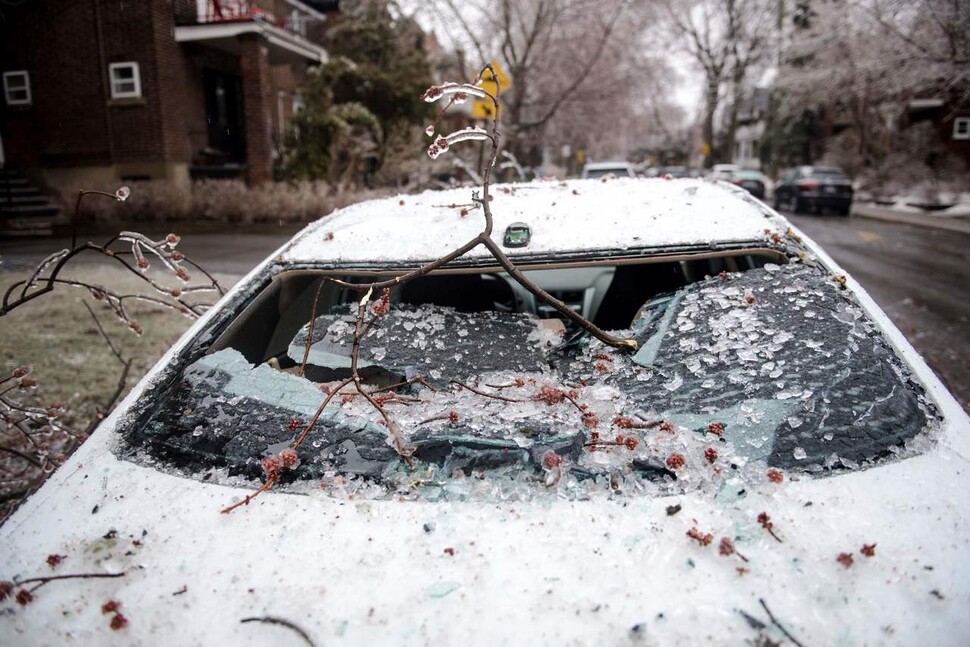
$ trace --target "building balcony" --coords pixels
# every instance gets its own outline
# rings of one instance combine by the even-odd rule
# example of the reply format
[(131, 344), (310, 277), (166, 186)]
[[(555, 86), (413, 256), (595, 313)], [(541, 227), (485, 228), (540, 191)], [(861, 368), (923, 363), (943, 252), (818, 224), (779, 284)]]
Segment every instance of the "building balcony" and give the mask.
[(248, 34), (259, 34), (268, 45), (271, 65), (302, 62), (321, 63), (327, 60), (326, 52), (322, 47), (307, 38), (308, 26), (326, 20), (324, 15), (298, 0), (286, 0), (287, 15), (282, 17), (270, 13), (265, 7), (269, 3), (250, 0), (197, 0), (195, 13), (188, 14), (184, 12), (176, 15), (175, 41), (183, 43), (193, 42), (205, 45), (233, 54), (239, 54), (237, 37)]

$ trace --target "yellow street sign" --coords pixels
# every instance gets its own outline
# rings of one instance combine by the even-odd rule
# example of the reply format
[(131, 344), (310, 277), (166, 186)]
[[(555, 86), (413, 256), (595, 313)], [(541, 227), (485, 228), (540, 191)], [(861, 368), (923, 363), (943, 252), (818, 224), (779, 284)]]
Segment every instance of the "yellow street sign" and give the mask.
[(505, 91), (510, 87), (512, 83), (496, 61), (491, 61), (490, 65), (494, 73), (487, 69), (483, 73), (481, 84), (480, 82), (481, 87), (494, 96)]
[[(487, 68), (483, 74), (483, 77), (479, 84), (483, 89), (491, 95), (496, 97), (507, 90), (511, 86), (512, 82), (497, 63), (493, 60), (490, 64), (494, 72), (494, 76)], [(495, 118), (494, 112), (495, 108), (493, 101), (487, 98), (479, 98), (474, 101), (472, 107), (472, 117), (479, 119), (491, 119)]]
[(494, 112), (495, 106), (490, 98), (486, 98), (482, 99), (475, 99), (472, 104), (471, 109), (471, 114), (473, 118), (480, 119), (491, 119), (495, 118)]

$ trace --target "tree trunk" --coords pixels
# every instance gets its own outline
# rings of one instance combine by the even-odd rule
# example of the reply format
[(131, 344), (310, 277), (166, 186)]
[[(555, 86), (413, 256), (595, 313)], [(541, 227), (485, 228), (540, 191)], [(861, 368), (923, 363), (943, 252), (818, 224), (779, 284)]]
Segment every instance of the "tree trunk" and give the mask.
[(729, 158), (733, 162), (738, 119), (739, 105), (742, 98), (742, 86), (744, 74), (744, 70), (735, 70), (732, 80), (733, 85), (726, 145)]
[(708, 73), (707, 78), (707, 87), (705, 99), (705, 111), (703, 124), (704, 164), (704, 168), (712, 168), (713, 162), (714, 118), (719, 99), (719, 78), (712, 73)]

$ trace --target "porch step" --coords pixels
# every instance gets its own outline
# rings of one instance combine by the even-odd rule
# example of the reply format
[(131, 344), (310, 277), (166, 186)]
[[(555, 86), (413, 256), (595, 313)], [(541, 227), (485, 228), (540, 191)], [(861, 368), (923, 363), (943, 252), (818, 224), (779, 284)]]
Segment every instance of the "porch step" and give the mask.
[(33, 194), (23, 193), (19, 193), (8, 196), (0, 196), (0, 205), (5, 206), (14, 206), (37, 205), (50, 204), (50, 199), (35, 190)]
[(13, 169), (0, 169), (0, 236), (36, 236), (51, 235), (55, 226), (68, 223), (60, 207), (47, 196), (43, 194), (27, 179), (23, 177)]
[(0, 177), (0, 203), (2, 203), (7, 195), (41, 195), (41, 193), (34, 185), (16, 186), (7, 185)]
[(60, 208), (48, 201), (40, 204), (21, 204), (5, 205), (0, 208), (0, 212), (6, 217), (34, 217), (55, 216), (61, 213)]

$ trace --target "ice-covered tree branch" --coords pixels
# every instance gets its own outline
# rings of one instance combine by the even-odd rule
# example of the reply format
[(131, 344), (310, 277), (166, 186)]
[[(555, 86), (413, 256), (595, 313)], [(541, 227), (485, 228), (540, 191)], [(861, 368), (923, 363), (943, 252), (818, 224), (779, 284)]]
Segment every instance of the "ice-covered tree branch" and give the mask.
[[(487, 71), (495, 78), (494, 69), (486, 64), (474, 84), (447, 83), (430, 88), (422, 95), (425, 100), (431, 102), (447, 98), (449, 106), (470, 96), (487, 97), (495, 108), (489, 129), (471, 127), (436, 137), (435, 131), (444, 113), (426, 131), (429, 137), (435, 137), (428, 149), (429, 156), (436, 157), (449, 151), (452, 146), (467, 141), (489, 141), (491, 150), (483, 175), (482, 198), (473, 193), (472, 202), (480, 206), (484, 222), (482, 231), (463, 245), (436, 260), (411, 271), (386, 280), (366, 283), (352, 283), (324, 276), (316, 292), (312, 313), (315, 319), (317, 304), (325, 284), (331, 284), (364, 294), (357, 304), (352, 337), (350, 375), (329, 391), (309, 421), (292, 425), (291, 430), (298, 432), (285, 450), (262, 459), (263, 483), (255, 492), (224, 508), (222, 512), (227, 513), (248, 504), (258, 495), (271, 489), (280, 479), (284, 471), (295, 467), (298, 463), (297, 451), (307, 438), (325, 410), (339, 394), (343, 398), (363, 397), (380, 416), (380, 422), (388, 431), (390, 442), (405, 463), (411, 466), (414, 449), (384, 406), (394, 395), (385, 389), (367, 390), (359, 371), (359, 357), (361, 346), (378, 323), (390, 311), (390, 289), (401, 285), (441, 268), (479, 246), (484, 247), (511, 277), (542, 301), (592, 335), (609, 345), (629, 351), (638, 348), (635, 339), (617, 337), (601, 330), (588, 320), (543, 290), (522, 272), (491, 237), (493, 226), (490, 194), (491, 174), (500, 151), (501, 139), (498, 129), (499, 98), (485, 91), (479, 84)], [(314, 321), (310, 321), (302, 361), (297, 373), (304, 375), (313, 339)], [(590, 426), (599, 422), (567, 393), (558, 399), (567, 398), (583, 414), (583, 425)], [(459, 385), (485, 397), (507, 398), (487, 394), (470, 387)], [(374, 294), (379, 292), (382, 296), (368, 308)], [(407, 386), (413, 379), (396, 386)]]

